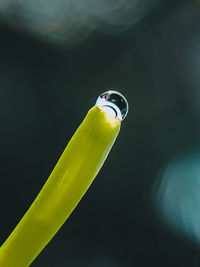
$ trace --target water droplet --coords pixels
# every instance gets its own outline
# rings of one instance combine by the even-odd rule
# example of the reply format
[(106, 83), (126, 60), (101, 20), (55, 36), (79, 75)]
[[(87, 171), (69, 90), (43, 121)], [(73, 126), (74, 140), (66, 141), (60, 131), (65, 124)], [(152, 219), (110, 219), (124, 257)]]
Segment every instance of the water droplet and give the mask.
[(96, 102), (96, 106), (97, 106), (111, 116), (115, 117), (116, 118), (121, 121), (125, 118), (128, 112), (128, 103), (126, 99), (122, 94), (117, 91), (110, 91), (112, 90), (105, 92), (99, 96)]

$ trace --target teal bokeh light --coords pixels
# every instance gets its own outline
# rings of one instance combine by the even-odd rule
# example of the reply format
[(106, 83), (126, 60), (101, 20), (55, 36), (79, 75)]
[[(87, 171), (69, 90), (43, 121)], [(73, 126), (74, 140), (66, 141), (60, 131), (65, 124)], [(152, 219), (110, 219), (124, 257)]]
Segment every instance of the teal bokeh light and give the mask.
[(163, 171), (163, 173), (160, 178), (160, 182), (156, 189), (156, 205), (158, 213), (171, 230), (179, 234), (182, 234), (194, 240), (200, 241), (200, 151), (192, 153), (186, 153), (180, 156), (174, 157), (168, 164)]

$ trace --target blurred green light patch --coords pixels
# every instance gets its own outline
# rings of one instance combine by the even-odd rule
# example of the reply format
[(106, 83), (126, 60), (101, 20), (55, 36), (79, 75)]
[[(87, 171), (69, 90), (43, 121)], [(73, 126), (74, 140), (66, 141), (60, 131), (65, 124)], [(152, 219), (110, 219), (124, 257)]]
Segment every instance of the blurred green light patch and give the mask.
[(165, 224), (175, 233), (180, 235), (184, 235), (189, 238), (196, 241), (200, 242), (200, 151), (195, 152), (191, 152), (182, 154), (171, 159), (171, 160), (162, 171), (157, 181), (154, 192), (154, 198), (156, 205), (156, 209), (159, 215), (162, 219)]

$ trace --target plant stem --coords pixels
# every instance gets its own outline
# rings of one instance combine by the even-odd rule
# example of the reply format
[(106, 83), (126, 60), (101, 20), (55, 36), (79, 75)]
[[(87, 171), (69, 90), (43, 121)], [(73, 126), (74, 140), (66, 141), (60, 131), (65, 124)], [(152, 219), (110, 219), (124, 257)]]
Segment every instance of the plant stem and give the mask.
[(67, 146), (50, 176), (37, 197), (29, 209), (19, 223), (0, 249), (0, 266), (5, 267), (24, 267), (29, 266), (42, 250), (48, 243), (67, 219), (78, 203), (88, 188), (99, 171), (107, 156), (117, 136), (120, 129), (120, 121), (107, 115), (107, 114), (95, 106), (88, 113), (86, 117), (72, 138)]

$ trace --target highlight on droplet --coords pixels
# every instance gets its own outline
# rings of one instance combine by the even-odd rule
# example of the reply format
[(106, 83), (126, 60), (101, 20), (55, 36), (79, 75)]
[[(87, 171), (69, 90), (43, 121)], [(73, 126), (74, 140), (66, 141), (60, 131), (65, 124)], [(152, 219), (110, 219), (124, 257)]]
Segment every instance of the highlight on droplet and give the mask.
[(125, 118), (128, 112), (128, 103), (126, 99), (122, 94), (117, 91), (112, 90), (108, 90), (110, 91), (105, 92), (99, 96), (96, 102), (96, 106), (97, 106), (102, 110), (104, 111), (109, 115), (121, 121)]

